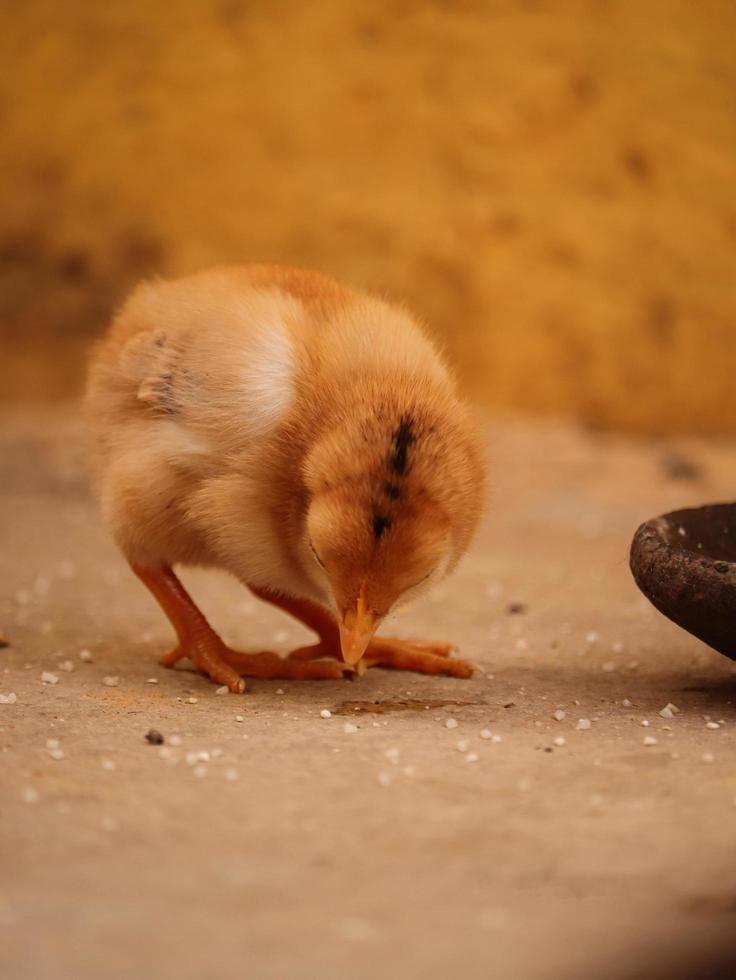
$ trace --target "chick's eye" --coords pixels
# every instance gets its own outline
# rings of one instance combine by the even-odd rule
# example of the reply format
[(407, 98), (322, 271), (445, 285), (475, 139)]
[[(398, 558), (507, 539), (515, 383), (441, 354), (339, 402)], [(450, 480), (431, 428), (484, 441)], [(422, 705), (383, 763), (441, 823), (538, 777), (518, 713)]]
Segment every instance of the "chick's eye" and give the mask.
[(324, 569), (325, 569), (324, 563), (317, 552), (314, 545), (310, 539), (309, 546), (317, 563)]

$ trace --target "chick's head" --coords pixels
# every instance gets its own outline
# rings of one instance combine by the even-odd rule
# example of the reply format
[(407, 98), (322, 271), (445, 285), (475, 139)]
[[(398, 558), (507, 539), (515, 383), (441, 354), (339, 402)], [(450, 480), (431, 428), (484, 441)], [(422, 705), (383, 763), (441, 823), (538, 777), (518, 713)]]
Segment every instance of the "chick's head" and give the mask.
[(458, 405), (454, 413), (438, 418), (416, 409), (345, 420), (320, 440), (307, 459), (304, 476), (309, 494), (303, 548), (332, 600), (340, 627), (343, 660), (351, 665), (360, 660), (379, 624), (393, 608), (416, 597), (451, 571), (469, 543), (481, 510), (483, 471), (480, 448), (474, 428)]

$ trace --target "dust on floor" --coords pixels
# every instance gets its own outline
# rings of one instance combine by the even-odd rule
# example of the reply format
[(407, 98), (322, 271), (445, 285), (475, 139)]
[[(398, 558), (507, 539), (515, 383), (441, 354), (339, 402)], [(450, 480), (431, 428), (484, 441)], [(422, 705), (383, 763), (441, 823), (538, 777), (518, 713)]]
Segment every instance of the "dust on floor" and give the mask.
[[(452, 580), (394, 623), (398, 634), (452, 640), (479, 668), (469, 682), (376, 671), (355, 682), (251, 682), (246, 696), (217, 695), (213, 685), (188, 670), (159, 668), (156, 657), (172, 640), (161, 614), (117, 555), (86, 492), (76, 414), (38, 410), (2, 419), (0, 624), (10, 645), (0, 651), (0, 694), (17, 696), (0, 706), (2, 884), (0, 888), (1, 973), (8, 978), (235, 978), (493, 977), (523, 980), (584, 975), (668, 942), (734, 924), (736, 680), (731, 664), (659, 616), (637, 592), (627, 569), (627, 546), (638, 523), (660, 511), (734, 496), (736, 447), (725, 442), (632, 442), (558, 426), (506, 421), (489, 427), (493, 490), (486, 520), (473, 552)], [(241, 647), (287, 649), (307, 636), (296, 624), (259, 603), (235, 582), (214, 573), (189, 572), (184, 578), (227, 639)], [(145, 740), (150, 728), (163, 733), (163, 746)], [(673, 451), (695, 466), (672, 468)], [(680, 709), (672, 718), (659, 715), (668, 702)]]

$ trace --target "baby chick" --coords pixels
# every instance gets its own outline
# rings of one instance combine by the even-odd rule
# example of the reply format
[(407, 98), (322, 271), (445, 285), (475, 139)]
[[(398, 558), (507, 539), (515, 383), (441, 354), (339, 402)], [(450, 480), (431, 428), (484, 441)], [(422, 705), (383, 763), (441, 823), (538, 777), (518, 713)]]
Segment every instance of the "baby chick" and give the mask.
[[(393, 608), (424, 591), (452, 570), (468, 546), (481, 511), (484, 476), (482, 448), (477, 431), (435, 349), (403, 308), (345, 287), (318, 273), (276, 266), (219, 268), (180, 280), (145, 282), (131, 295), (93, 355), (86, 398), (94, 478), (104, 516), (127, 560), (161, 605), (176, 633), (179, 645), (161, 659), (169, 666), (186, 656), (216, 683), (242, 693), (245, 676), (277, 678), (337, 678), (347, 669), (373, 665), (467, 677), (471, 666), (450, 657), (449, 645), (373, 638), (377, 627)], [(259, 597), (292, 614), (317, 633), (320, 641), (284, 659), (271, 652), (242, 654), (227, 647), (208, 624), (171, 569), (175, 564), (219, 567), (228, 570)]]

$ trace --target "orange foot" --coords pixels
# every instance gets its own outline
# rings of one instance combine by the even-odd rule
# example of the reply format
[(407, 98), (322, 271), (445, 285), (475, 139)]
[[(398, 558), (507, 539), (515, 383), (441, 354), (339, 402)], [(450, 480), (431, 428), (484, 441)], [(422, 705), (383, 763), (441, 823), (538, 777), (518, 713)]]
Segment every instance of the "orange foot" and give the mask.
[(234, 693), (242, 693), (247, 686), (243, 677), (267, 679), (314, 680), (340, 680), (349, 669), (343, 664), (330, 660), (302, 662), (285, 659), (272, 652), (244, 653), (232, 650), (214, 635), (204, 644), (195, 642), (189, 644), (185, 650), (181, 645), (161, 657), (160, 664), (171, 667), (184, 657), (188, 657), (197, 669), (217, 683), (226, 686)]
[[(443, 675), (465, 678), (472, 676), (473, 667), (465, 661), (451, 658), (452, 645), (438, 643), (427, 643), (387, 638), (374, 638), (369, 645), (362, 660), (356, 667), (356, 672), (361, 673), (360, 668), (377, 667), (401, 670), (407, 670), (430, 675)], [(316, 644), (298, 649), (290, 654), (290, 659), (307, 661), (328, 657), (341, 659), (339, 647), (332, 640), (324, 640)]]

